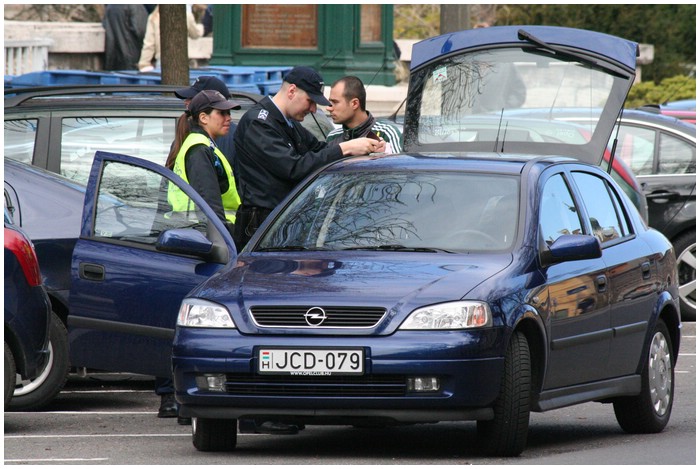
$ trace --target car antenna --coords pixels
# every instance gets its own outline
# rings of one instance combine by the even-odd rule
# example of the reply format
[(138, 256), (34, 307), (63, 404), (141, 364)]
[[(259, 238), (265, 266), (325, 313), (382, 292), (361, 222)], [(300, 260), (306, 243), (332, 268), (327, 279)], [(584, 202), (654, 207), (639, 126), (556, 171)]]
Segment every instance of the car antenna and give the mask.
[(499, 124), (493, 150), (494, 152), (498, 152), (498, 146), (500, 133), (502, 122), (504, 110), (504, 108), (502, 108), (499, 121)]

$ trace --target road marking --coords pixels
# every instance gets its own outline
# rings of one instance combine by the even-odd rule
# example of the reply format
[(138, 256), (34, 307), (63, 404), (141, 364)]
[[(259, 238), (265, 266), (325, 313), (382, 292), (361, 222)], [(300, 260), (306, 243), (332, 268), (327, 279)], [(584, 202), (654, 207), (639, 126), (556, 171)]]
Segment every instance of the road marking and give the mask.
[(168, 434), (96, 434), (74, 435), (4, 435), (5, 440), (12, 439), (40, 439), (57, 438), (61, 439), (80, 438), (102, 438), (106, 437), (110, 438), (117, 437), (135, 438), (150, 437), (174, 437), (191, 436), (191, 431), (186, 433)]
[(154, 415), (157, 413), (154, 411), (55, 411), (33, 412), (11, 412), (4, 412), (5, 414), (20, 415), (55, 414), (68, 414), (66, 415), (74, 414), (83, 415), (81, 414), (102, 415)]
[(93, 461), (106, 461), (110, 458), (51, 458), (49, 459), (4, 459), (4, 463), (25, 463), (48, 462), (77, 462), (86, 461), (84, 462)]

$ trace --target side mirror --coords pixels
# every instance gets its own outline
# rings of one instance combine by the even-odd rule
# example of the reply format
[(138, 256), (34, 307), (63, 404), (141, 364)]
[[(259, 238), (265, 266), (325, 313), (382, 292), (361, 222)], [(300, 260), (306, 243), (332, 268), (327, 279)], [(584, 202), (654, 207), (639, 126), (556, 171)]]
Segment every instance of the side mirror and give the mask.
[(596, 237), (589, 235), (563, 235), (558, 238), (547, 248), (542, 252), (542, 262), (546, 265), (569, 261), (593, 259), (602, 257), (602, 249), (599, 241)]
[(199, 257), (208, 258), (213, 249), (213, 243), (203, 234), (195, 229), (190, 228), (188, 229), (174, 229), (165, 231), (161, 233), (156, 243), (156, 249), (159, 251), (180, 254), (193, 255)]

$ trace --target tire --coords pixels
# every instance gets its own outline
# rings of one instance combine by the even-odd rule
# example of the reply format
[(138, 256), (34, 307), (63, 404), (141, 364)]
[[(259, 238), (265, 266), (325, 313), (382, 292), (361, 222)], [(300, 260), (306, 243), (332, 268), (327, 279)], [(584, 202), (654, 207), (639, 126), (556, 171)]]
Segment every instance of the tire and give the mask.
[(232, 451), (236, 448), (237, 442), (237, 419), (214, 419), (192, 418), (192, 429), (193, 445), (197, 450), (207, 452), (228, 451)]
[(673, 244), (677, 259), (677, 263), (679, 278), (680, 299), (681, 315), (683, 320), (690, 321), (695, 321), (696, 315), (696, 290), (695, 286), (696, 274), (695, 262), (696, 256), (696, 233), (690, 232), (682, 235), (674, 240)]
[(11, 350), (6, 341), (4, 343), (4, 352), (5, 356), (4, 361), (4, 409), (7, 410), (13, 396), (13, 392), (16, 384), (16, 364)]
[(52, 311), (49, 332), (49, 355), (46, 366), (36, 378), (28, 380), (18, 375), (14, 395), (9, 405), (9, 409), (15, 411), (31, 411), (40, 409), (52, 401), (65, 385), (70, 367), (69, 358), (67, 331), (59, 317)]
[(523, 333), (515, 331), (512, 336), (506, 353), (504, 371), (499, 395), (494, 404), (494, 419), (486, 421), (477, 421), (477, 438), (479, 447), (486, 455), (508, 457), (518, 456), (526, 447), (530, 412), (531, 360), (528, 342)]
[(661, 320), (656, 326), (645, 358), (645, 364), (642, 371), (642, 392), (637, 396), (617, 398), (613, 402), (615, 415), (619, 424), (625, 432), (636, 434), (643, 433), (657, 433), (662, 431), (669, 421), (673, 405), (674, 391), (674, 365), (669, 332), (665, 324)]

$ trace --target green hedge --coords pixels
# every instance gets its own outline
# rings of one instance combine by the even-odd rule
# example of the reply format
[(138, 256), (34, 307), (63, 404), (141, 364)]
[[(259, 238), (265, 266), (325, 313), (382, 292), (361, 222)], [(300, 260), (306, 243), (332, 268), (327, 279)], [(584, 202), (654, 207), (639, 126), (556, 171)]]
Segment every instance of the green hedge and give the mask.
[(650, 104), (661, 104), (673, 101), (696, 98), (696, 79), (692, 77), (682, 76), (681, 75), (663, 79), (658, 85), (653, 82), (642, 82), (633, 86), (631, 89), (624, 107), (632, 108)]

